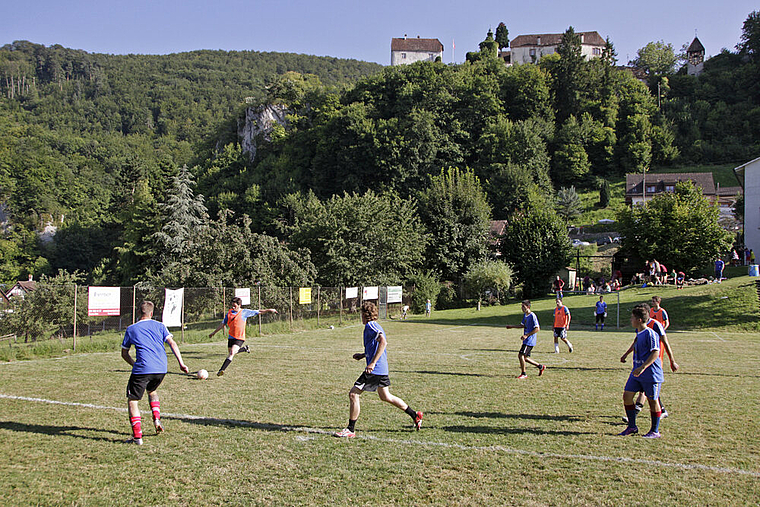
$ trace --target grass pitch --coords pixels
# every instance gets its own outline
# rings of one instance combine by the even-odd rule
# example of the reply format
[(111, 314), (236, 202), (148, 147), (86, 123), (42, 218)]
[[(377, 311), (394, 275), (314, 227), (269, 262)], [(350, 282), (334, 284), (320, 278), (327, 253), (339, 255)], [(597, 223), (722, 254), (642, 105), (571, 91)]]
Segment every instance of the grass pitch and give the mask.
[[(181, 373), (170, 355), (170, 371), (160, 389), (165, 434), (154, 436), (146, 398), (141, 403), (146, 444), (140, 447), (120, 443), (130, 434), (124, 393), (130, 370), (117, 351), (0, 364), (0, 441), (5, 451), (0, 458), (0, 488), (6, 505), (511, 505), (753, 505), (760, 494), (760, 423), (758, 419), (760, 339), (755, 331), (758, 310), (736, 326), (709, 325), (700, 308), (722, 308), (724, 295), (749, 283), (746, 279), (722, 286), (662, 293), (675, 323), (670, 338), (682, 371), (667, 374), (662, 396), (671, 416), (662, 421), (660, 441), (615, 436), (623, 427), (622, 389), (632, 365), (618, 362), (634, 336), (630, 327), (593, 332), (589, 325), (592, 299), (580, 296), (566, 298), (576, 317), (569, 336), (576, 352), (554, 355), (548, 315), (552, 300), (535, 302), (542, 328), (533, 357), (549, 367), (541, 378), (530, 368), (528, 381), (516, 381), (520, 330), (505, 330), (503, 325), (519, 323), (519, 305), (434, 313), (433, 317), (381, 322), (388, 334), (392, 392), (425, 414), (422, 432), (413, 432), (409, 416), (365, 392), (355, 439), (347, 441), (329, 436), (348, 422), (348, 390), (364, 367), (350, 355), (361, 350), (361, 326), (250, 338), (253, 353), (238, 355), (223, 378), (214, 376), (226, 353), (225, 342), (186, 344), (181, 351), (191, 370), (208, 369), (212, 378), (203, 382)], [(648, 299), (652, 293), (641, 290), (624, 294), (620, 318), (625, 325), (631, 304)], [(648, 430), (649, 416), (644, 411), (639, 426)]]

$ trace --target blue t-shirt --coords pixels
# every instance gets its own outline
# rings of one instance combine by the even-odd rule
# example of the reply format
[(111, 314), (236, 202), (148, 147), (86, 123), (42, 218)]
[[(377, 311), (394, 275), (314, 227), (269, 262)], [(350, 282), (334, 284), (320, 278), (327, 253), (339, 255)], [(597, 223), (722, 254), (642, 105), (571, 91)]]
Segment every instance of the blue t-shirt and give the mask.
[(150, 319), (145, 319), (128, 326), (121, 348), (129, 350), (134, 344), (136, 352), (136, 358), (132, 370), (132, 374), (164, 374), (168, 372), (166, 348), (164, 344), (167, 338), (173, 336), (163, 323)]
[(715, 269), (716, 273), (718, 272), (722, 272), (722, 271), (724, 268), (725, 264), (723, 260), (718, 259), (715, 263)]
[[(250, 317), (256, 316), (260, 313), (259, 310), (241, 309), (242, 313), (239, 318), (245, 321)], [(223, 321), (223, 325), (227, 325), (229, 312), (225, 316)], [(232, 312), (233, 316), (237, 316), (237, 312)], [(228, 335), (229, 338), (234, 339), (231, 335)]]
[[(524, 328), (524, 334), (526, 335), (532, 332), (534, 329), (539, 328), (539, 323), (535, 313), (531, 312), (524, 316), (521, 322)], [(529, 346), (535, 346), (537, 342), (537, 332), (524, 339), (522, 344)]]
[[(379, 345), (377, 339), (380, 334), (386, 336), (383, 329), (377, 321), (369, 321), (365, 326), (363, 336), (364, 347), (366, 363), (369, 365), (378, 349)], [(388, 375), (389, 371), (387, 359), (387, 350), (384, 350), (371, 373), (375, 375)]]
[(606, 313), (607, 309), (607, 305), (606, 302), (600, 301), (599, 300), (596, 304), (596, 314), (602, 314)]
[[(633, 369), (640, 367), (646, 360), (652, 351), (658, 351), (660, 347), (660, 340), (658, 332), (646, 327), (643, 331), (637, 332), (634, 350)], [(644, 371), (637, 379), (642, 382), (662, 383), (664, 380), (664, 376), (661, 362), (658, 356), (654, 363), (644, 370)]]

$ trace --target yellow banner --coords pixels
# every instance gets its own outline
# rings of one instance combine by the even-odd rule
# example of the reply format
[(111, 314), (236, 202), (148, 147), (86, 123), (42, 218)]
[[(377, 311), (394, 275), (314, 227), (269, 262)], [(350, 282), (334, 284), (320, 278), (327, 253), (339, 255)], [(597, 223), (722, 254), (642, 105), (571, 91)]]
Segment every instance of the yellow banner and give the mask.
[(310, 287), (308, 288), (299, 288), (299, 304), (303, 305), (306, 304), (311, 304), (312, 300), (311, 293), (312, 289)]

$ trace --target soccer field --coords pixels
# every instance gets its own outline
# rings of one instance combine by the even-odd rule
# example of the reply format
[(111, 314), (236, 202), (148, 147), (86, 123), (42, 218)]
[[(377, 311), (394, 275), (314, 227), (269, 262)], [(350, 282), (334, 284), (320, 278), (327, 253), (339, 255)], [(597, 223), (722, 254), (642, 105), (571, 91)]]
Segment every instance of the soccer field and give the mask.
[[(553, 354), (550, 324), (545, 317), (533, 358), (549, 367), (542, 378), (530, 367), (527, 380), (516, 380), (521, 330), (505, 330), (503, 324), (520, 322), (514, 305), (467, 312), (457, 321), (416, 317), (406, 322), (385, 321), (393, 393), (425, 413), (422, 431), (413, 431), (409, 416), (365, 392), (355, 440), (337, 439), (330, 434), (347, 425), (349, 389), (364, 367), (350, 355), (361, 350), (361, 326), (250, 338), (253, 353), (238, 355), (223, 378), (214, 376), (226, 353), (226, 342), (183, 345), (184, 362), (194, 371), (205, 367), (212, 375), (203, 382), (179, 372), (173, 357), (169, 358), (170, 371), (160, 389), (165, 434), (154, 436), (146, 396), (141, 403), (146, 444), (140, 447), (120, 443), (130, 435), (124, 391), (130, 370), (117, 351), (0, 364), (0, 439), (4, 451), (0, 460), (0, 489), (6, 505), (440, 505), (754, 505), (760, 495), (760, 423), (758, 419), (760, 339), (755, 333), (708, 331), (673, 332), (669, 335), (682, 371), (667, 374), (662, 397), (671, 415), (661, 423), (662, 440), (615, 436), (623, 428), (622, 390), (632, 364), (618, 361), (634, 337), (631, 328), (593, 333), (587, 325), (570, 326), (575, 353)], [(640, 429), (649, 429), (647, 409), (640, 415)], [(546, 300), (537, 305), (545, 310), (553, 305)]]

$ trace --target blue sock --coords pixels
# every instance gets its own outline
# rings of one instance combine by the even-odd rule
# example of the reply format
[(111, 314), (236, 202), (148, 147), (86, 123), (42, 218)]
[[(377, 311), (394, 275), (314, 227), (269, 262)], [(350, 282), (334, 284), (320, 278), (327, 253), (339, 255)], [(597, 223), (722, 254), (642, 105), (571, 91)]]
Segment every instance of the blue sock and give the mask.
[(659, 412), (651, 412), (651, 425), (650, 432), (657, 432), (659, 431), (659, 427), (661, 416), (661, 411)]
[(602, 324), (601, 327), (602, 331), (604, 327), (604, 324)]
[(595, 324), (595, 330), (599, 331), (598, 330), (598, 324)]
[(626, 414), (628, 419), (628, 428), (636, 428), (636, 419), (637, 413), (635, 409), (635, 405), (624, 405)]

